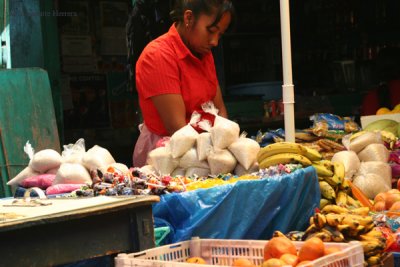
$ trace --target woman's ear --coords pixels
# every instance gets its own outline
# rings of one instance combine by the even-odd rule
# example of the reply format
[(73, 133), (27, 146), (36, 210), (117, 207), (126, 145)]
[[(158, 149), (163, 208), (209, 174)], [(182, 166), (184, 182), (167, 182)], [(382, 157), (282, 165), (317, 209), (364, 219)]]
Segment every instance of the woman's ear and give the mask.
[(193, 14), (194, 13), (190, 10), (186, 10), (184, 13), (183, 18), (185, 27), (188, 27), (192, 25), (194, 19)]

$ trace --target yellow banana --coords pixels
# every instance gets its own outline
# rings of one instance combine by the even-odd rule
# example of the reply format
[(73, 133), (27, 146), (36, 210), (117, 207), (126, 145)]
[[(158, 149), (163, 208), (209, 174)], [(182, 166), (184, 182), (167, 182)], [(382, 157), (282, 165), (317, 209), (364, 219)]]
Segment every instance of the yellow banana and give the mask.
[(309, 235), (315, 233), (319, 231), (319, 229), (315, 224), (311, 224), (305, 231), (305, 235)]
[(276, 154), (268, 157), (262, 160), (259, 164), (259, 168), (267, 168), (271, 166), (280, 164), (299, 163), (303, 165), (303, 166), (307, 166), (311, 165), (311, 161), (307, 158), (306, 157), (299, 154), (291, 153), (279, 153), (281, 154)]
[(316, 214), (312, 217), (314, 217), (314, 221), (313, 219), (315, 225), (319, 228), (320, 228), (324, 227), (327, 221), (326, 220), (325, 215), (324, 215), (320, 213), (314, 213)]
[(323, 165), (318, 164), (313, 162), (312, 165), (315, 168), (318, 175), (319, 176), (325, 177), (329, 177), (333, 176), (333, 172)]
[(336, 194), (334, 190), (331, 185), (324, 181), (319, 181), (319, 183), (321, 194), (323, 197), (329, 200), (332, 200), (336, 198)]
[(356, 208), (368, 208), (369, 211), (369, 208), (367, 207), (362, 207), (361, 203), (357, 200), (356, 200), (350, 196), (348, 194), (347, 197), (347, 201), (348, 205), (352, 206)]
[(324, 242), (331, 242), (332, 240), (332, 234), (329, 232), (318, 232), (314, 233), (307, 237), (306, 240), (312, 237), (316, 237), (321, 239)]
[(342, 183), (340, 184), (339, 188), (346, 191), (350, 190), (350, 185), (347, 180), (348, 179), (344, 179)]
[(273, 237), (283, 237), (287, 238), (286, 235), (285, 235), (280, 231), (277, 230), (273, 232)]
[(329, 226), (334, 227), (338, 226), (342, 222), (344, 215), (340, 214), (333, 213), (329, 213), (325, 215), (326, 221)]
[(374, 229), (371, 230), (363, 235), (365, 236), (377, 238), (382, 238), (384, 237), (382, 232), (378, 230)]
[(370, 210), (369, 207), (358, 207), (360, 208), (351, 209), (350, 213), (353, 214), (362, 216), (366, 216), (368, 215)]
[(299, 144), (292, 142), (277, 142), (279, 143), (274, 143), (261, 148), (257, 156), (257, 160), (259, 164), (260, 163), (265, 159), (269, 157), (277, 154), (288, 153), (293, 153), (297, 154), (304, 155), (307, 151), (305, 147)]
[(322, 159), (318, 161), (313, 161), (313, 164), (316, 164), (321, 165), (325, 167), (329, 170), (333, 171), (333, 163), (329, 160)]
[(343, 163), (341, 162), (334, 162), (333, 164), (334, 174), (337, 176), (342, 184), (345, 178), (345, 168)]
[(346, 208), (331, 204), (330, 204), (328, 205), (327, 205), (321, 210), (323, 214), (332, 213), (341, 214), (345, 214), (349, 212), (350, 211)]
[(352, 230), (356, 230), (357, 228), (360, 224), (358, 220), (356, 220), (352, 217), (347, 214), (345, 215), (341, 223), (347, 225), (349, 225)]
[(369, 267), (370, 266), (381, 266), (382, 262), (381, 257), (379, 256), (372, 256), (368, 258), (367, 257), (366, 261)]
[(344, 235), (341, 232), (334, 228), (329, 226), (325, 226), (322, 230), (324, 232), (330, 233), (330, 234), (332, 241), (337, 242), (343, 242), (345, 239)]
[(336, 229), (341, 232), (345, 234), (349, 234), (348, 233), (350, 230), (350, 226), (345, 224), (339, 224), (341, 225), (337, 225)]
[(347, 196), (346, 192), (345, 192), (342, 190), (338, 190), (336, 198), (336, 204), (340, 206), (346, 206), (347, 204)]
[(317, 161), (322, 159), (322, 156), (317, 150), (310, 147), (303, 146), (305, 147), (307, 151), (304, 155), (309, 159), (312, 161)]
[(364, 254), (371, 252), (378, 251), (382, 250), (382, 252), (385, 248), (385, 245), (384, 245), (377, 241), (360, 241), (364, 251)]
[(350, 227), (350, 230), (348, 232), (348, 236), (355, 238), (356, 238), (364, 233), (365, 233), (365, 227), (361, 225), (357, 226), (354, 230), (351, 225)]
[(340, 185), (341, 183), (340, 179), (334, 174), (334, 175), (330, 177), (330, 176), (321, 177), (327, 182), (327, 183), (336, 188), (336, 187)]
[(327, 199), (323, 198), (321, 198), (320, 201), (320, 207), (318, 208), (322, 209), (327, 205), (331, 203), (331, 201)]

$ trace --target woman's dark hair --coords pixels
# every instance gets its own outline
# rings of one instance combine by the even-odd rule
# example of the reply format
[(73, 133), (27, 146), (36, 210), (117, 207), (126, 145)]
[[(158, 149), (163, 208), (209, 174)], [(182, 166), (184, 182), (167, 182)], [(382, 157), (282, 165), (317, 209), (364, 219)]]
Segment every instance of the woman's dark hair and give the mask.
[(174, 8), (170, 13), (172, 21), (177, 22), (183, 22), (183, 15), (186, 10), (191, 10), (196, 20), (200, 14), (212, 15), (215, 11), (217, 15), (215, 21), (209, 26), (211, 27), (216, 26), (219, 22), (223, 14), (227, 12), (231, 13), (231, 25), (233, 21), (235, 14), (233, 5), (231, 0), (176, 0)]

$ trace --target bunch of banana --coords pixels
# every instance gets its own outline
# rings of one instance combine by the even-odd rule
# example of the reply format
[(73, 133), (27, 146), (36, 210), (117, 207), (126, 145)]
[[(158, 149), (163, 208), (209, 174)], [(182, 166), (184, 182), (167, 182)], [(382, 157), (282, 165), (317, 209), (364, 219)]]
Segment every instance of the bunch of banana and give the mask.
[(325, 242), (347, 242), (353, 240), (359, 240), (363, 246), (365, 259), (369, 266), (381, 262), (381, 257), (386, 245), (385, 240), (382, 233), (375, 229), (375, 225), (372, 217), (368, 216), (369, 210), (368, 206), (354, 209), (348, 209), (342, 206), (327, 204), (321, 211), (310, 218), (310, 225), (306, 230), (303, 236), (303, 240), (313, 237), (318, 237)]
[(321, 156), (319, 152), (314, 149), (303, 146), (303, 145), (291, 142), (277, 142), (261, 148), (257, 156), (257, 160), (260, 168), (267, 168), (271, 166), (281, 164), (298, 163), (304, 166), (310, 166), (312, 163), (312, 161), (321, 160)]
[(320, 208), (322, 208), (326, 205), (331, 204), (336, 204), (340, 206), (346, 206), (361, 207), (359, 201), (354, 199), (349, 195), (350, 189), (348, 182), (345, 178), (345, 172), (344, 165), (340, 162), (332, 162), (328, 160), (321, 160), (319, 161), (313, 161), (312, 165), (316, 170), (319, 180), (321, 195)]

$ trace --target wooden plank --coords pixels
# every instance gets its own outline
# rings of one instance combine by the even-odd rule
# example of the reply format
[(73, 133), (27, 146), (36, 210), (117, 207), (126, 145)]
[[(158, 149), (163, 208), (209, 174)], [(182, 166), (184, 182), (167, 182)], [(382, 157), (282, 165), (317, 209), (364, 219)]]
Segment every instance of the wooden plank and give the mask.
[(96, 214), (96, 215), (128, 208), (144, 207), (159, 201), (159, 196), (142, 196), (114, 197), (100, 196), (98, 197), (75, 199), (55, 199), (43, 200), (43, 202), (51, 202), (52, 204), (48, 206), (30, 207), (16, 207), (4, 206), (12, 203), (13, 199), (6, 199), (0, 200), (0, 213), (15, 213), (25, 217), (1, 222), (0, 223), (0, 232), (8, 231), (11, 229), (18, 229), (50, 223), (54, 223), (74, 219), (81, 218), (90, 215)]
[[(1, 165), (0, 168), (7, 169), (6, 178), (3, 170), (1, 176), (3, 184), (21, 171), (28, 164), (29, 159), (23, 150), (25, 143), (29, 140), (36, 151), (48, 148), (54, 149), (60, 152), (60, 146), (57, 126), (55, 117), (51, 91), (47, 72), (39, 68), (25, 68), (21, 69), (14, 69), (0, 70), (0, 97), (1, 101), (0, 110), (0, 126), (2, 142), (2, 149), (0, 152), (0, 164), (7, 164), (7, 166)], [(10, 188), (3, 188), (0, 192), (7, 196), (11, 195)]]

